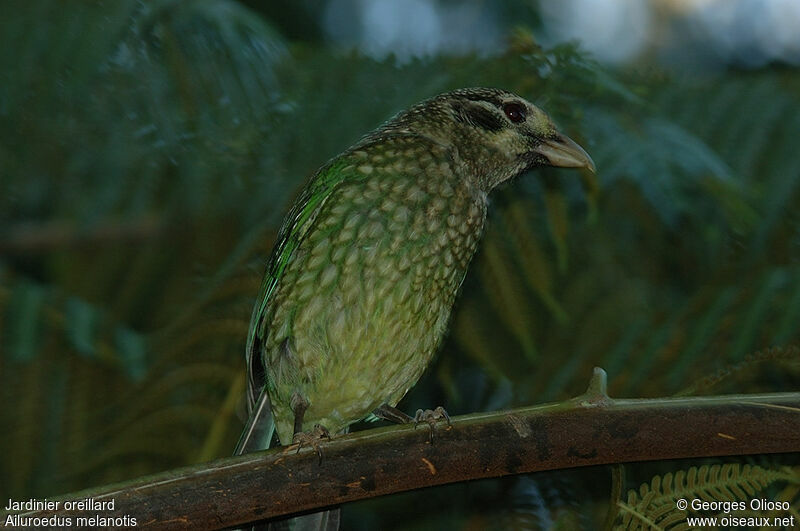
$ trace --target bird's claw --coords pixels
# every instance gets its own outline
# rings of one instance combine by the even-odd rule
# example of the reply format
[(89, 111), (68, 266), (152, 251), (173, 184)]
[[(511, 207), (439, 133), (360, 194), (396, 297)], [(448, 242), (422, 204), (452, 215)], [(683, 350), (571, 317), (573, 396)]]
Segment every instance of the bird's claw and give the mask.
[(418, 409), (414, 417), (411, 417), (387, 403), (384, 403), (373, 411), (373, 414), (382, 419), (399, 424), (403, 424), (414, 423), (414, 430), (420, 422), (424, 422), (428, 424), (429, 428), (429, 441), (432, 442), (434, 434), (434, 427), (437, 422), (444, 419), (447, 422), (448, 426), (452, 426), (449, 415), (443, 407), (439, 406), (432, 410), (430, 409), (424, 410)]
[(428, 409), (426, 410), (418, 409), (414, 417), (414, 430), (420, 422), (424, 422), (428, 424), (429, 428), (429, 441), (432, 442), (434, 435), (434, 428), (436, 423), (441, 420), (446, 420), (448, 426), (452, 426), (449, 415), (441, 405), (432, 410)]
[(319, 456), (320, 465), (323, 457), (321, 442), (324, 439), (330, 440), (331, 439), (329, 431), (323, 426), (319, 424), (315, 424), (313, 429), (307, 432), (300, 432), (294, 434), (292, 443), (298, 446), (295, 453), (299, 453), (300, 449), (305, 446), (311, 446)]

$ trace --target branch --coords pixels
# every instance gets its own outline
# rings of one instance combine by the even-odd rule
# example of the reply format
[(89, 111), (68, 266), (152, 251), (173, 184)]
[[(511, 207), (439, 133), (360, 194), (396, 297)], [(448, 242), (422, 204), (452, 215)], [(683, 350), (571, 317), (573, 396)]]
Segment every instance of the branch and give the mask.
[[(283, 447), (164, 472), (159, 474), (63, 496), (59, 500), (95, 499), (95, 503), (114, 500), (114, 510), (97, 512), (103, 517), (135, 517), (138, 528), (159, 529), (214, 529), (419, 488), (476, 479), (572, 467), (648, 460), (791, 452), (800, 451), (800, 393), (645, 399), (610, 399), (605, 392), (605, 371), (597, 369), (586, 394), (563, 402), (522, 408), (506, 412), (473, 414), (453, 418), (452, 427), (437, 425), (433, 442), (429, 442), (427, 426), (402, 425), (357, 432), (323, 443), (321, 461), (312, 448)], [(22, 516), (91, 516), (94, 512), (34, 511)]]

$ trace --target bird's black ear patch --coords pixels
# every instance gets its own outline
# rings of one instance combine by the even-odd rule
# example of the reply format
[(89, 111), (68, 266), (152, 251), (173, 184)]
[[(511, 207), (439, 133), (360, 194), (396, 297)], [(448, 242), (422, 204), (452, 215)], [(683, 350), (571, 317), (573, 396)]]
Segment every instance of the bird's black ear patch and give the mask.
[(505, 128), (507, 123), (502, 117), (480, 105), (464, 102), (454, 102), (452, 105), (456, 120), (476, 126), (491, 132), (497, 132)]

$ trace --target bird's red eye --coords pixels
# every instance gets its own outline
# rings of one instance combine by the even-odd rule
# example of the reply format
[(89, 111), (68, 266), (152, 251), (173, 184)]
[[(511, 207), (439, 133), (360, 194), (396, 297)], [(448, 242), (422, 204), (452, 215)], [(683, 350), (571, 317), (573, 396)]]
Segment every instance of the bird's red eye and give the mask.
[(518, 102), (511, 102), (503, 105), (503, 110), (508, 119), (514, 123), (520, 123), (526, 120), (526, 109), (524, 105)]

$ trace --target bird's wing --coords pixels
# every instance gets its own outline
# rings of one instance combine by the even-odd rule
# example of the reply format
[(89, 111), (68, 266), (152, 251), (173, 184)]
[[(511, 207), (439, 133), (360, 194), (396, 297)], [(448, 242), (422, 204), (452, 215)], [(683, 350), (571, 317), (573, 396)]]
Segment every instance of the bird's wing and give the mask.
[(365, 178), (362, 174), (352, 170), (348, 159), (340, 157), (325, 166), (317, 173), (298, 199), (286, 218), (279, 232), (276, 246), (268, 263), (266, 273), (251, 317), (246, 348), (248, 421), (236, 449), (236, 455), (250, 451), (269, 447), (274, 430), (274, 423), (271, 417), (271, 409), (266, 391), (266, 372), (261, 355), (261, 349), (266, 336), (265, 321), (271, 297), (294, 253), (314, 223), (324, 204), (338, 185), (346, 181)]

